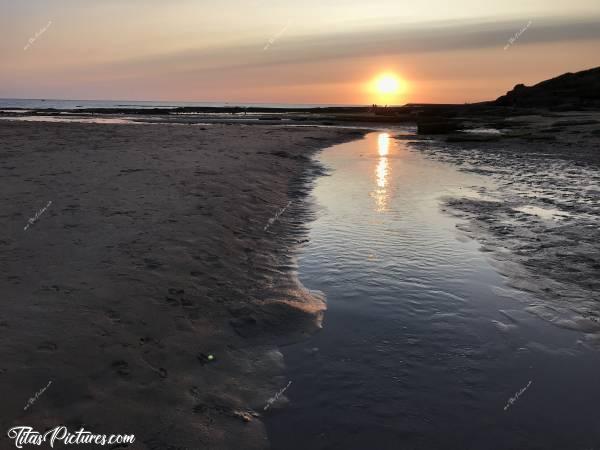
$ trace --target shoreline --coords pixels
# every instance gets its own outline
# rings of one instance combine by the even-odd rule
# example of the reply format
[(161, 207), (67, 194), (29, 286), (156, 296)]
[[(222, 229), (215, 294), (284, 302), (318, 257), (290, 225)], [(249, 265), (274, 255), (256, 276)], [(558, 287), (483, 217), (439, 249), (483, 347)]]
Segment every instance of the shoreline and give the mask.
[(582, 333), (581, 345), (596, 349), (600, 348), (600, 298), (599, 294), (600, 250), (597, 222), (600, 217), (600, 192), (597, 188), (600, 177), (600, 134), (596, 131), (600, 120), (600, 113), (589, 113), (581, 117), (560, 120), (537, 117), (514, 118), (518, 124), (509, 136), (482, 135), (459, 141), (451, 135), (433, 139), (417, 139), (410, 143), (413, 149), (431, 158), (457, 166), (462, 171), (484, 175), (497, 186), (491, 189), (479, 188), (473, 192), (454, 195), (441, 199), (441, 207), (445, 212), (463, 220), (458, 231), (481, 243), (481, 250), (489, 255), (497, 271), (508, 278), (510, 287), (534, 294), (540, 300), (525, 306), (528, 312), (559, 327)]
[[(325, 147), (359, 138), (364, 132), (338, 129), (249, 127), (237, 125), (215, 125), (208, 128), (155, 125), (151, 127), (62, 123), (2, 122), (0, 128), (4, 144), (1, 163), (7, 237), (2, 240), (3, 290), (8, 303), (0, 320), (2, 336), (3, 427), (26, 424), (36, 429), (64, 425), (74, 429), (83, 424), (90, 431), (136, 434), (136, 443), (148, 449), (207, 446), (213, 448), (268, 448), (260, 413), (264, 405), (280, 389), (281, 357), (276, 345), (310, 332), (315, 314), (324, 307), (317, 299), (308, 311), (293, 307), (315, 300), (294, 276), (294, 249), (302, 239), (311, 206), (304, 202), (311, 188), (305, 181), (318, 174), (311, 156)], [(22, 229), (28, 218), (49, 200), (53, 204), (25, 233)], [(53, 385), (25, 412), (22, 404), (50, 380)], [(264, 231), (265, 224), (291, 200), (289, 208)]]
[[(151, 123), (145, 125), (0, 121), (0, 135), (6, 143), (0, 161), (9, 237), (0, 241), (8, 305), (0, 321), (6, 363), (0, 366), (0, 376), (11, 389), (3, 417), (5, 427), (27, 424), (39, 428), (57, 426), (61, 420), (72, 429), (85, 422), (88, 431), (134, 433), (147, 449), (206, 446), (213, 448), (268, 448), (262, 416), (264, 406), (286, 385), (280, 346), (302, 339), (318, 328), (325, 300), (300, 284), (294, 253), (304, 240), (315, 210), (310, 197), (314, 179), (325, 172), (312, 156), (333, 145), (361, 138), (367, 130), (332, 124), (324, 127), (261, 121), (258, 127), (225, 119), (211, 124)], [(528, 306), (528, 311), (561, 327), (584, 332), (581, 344), (592, 349), (600, 346), (600, 326), (594, 260), (600, 253), (589, 224), (580, 217), (556, 223), (520, 207), (555, 208), (598, 216), (597, 191), (584, 184), (587, 175), (598, 172), (596, 113), (513, 117), (501, 122), (515, 124), (500, 135), (489, 133), (397, 136), (431, 157), (460, 166), (462, 170), (488, 175), (502, 184), (501, 197), (490, 200), (482, 190), (478, 198), (458, 197), (446, 199), (441, 206), (467, 222), (458, 229), (482, 244), (482, 250), (492, 256), (498, 271), (510, 278), (512, 286), (551, 301)], [(25, 413), (10, 421), (10, 413), (51, 380), (53, 386)], [(26, 232), (26, 243), (13, 238), (49, 200), (53, 204)], [(474, 128), (495, 126), (491, 117), (472, 118)], [(541, 198), (523, 199), (522, 193), (537, 190)], [(554, 185), (563, 173), (569, 175), (556, 190)], [(82, 354), (82, 348), (95, 349), (96, 355)], [(551, 190), (556, 198), (542, 199)], [(116, 418), (109, 411), (124, 411)]]

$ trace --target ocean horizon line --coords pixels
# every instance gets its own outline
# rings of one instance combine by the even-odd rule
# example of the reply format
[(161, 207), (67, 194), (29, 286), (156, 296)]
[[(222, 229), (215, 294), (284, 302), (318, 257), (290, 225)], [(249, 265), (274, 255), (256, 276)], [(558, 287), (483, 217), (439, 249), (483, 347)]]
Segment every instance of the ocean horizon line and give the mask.
[(207, 107), (257, 107), (284, 108), (307, 108), (330, 107), (363, 107), (369, 105), (355, 104), (346, 104), (300, 103), (256, 102), (240, 102), (182, 101), (144, 100), (129, 100), (93, 99), (89, 100), (83, 99), (32, 98), (0, 98), (0, 108), (22, 108), (39, 109), (46, 108), (69, 109), (102, 108), (129, 108), (133, 107), (150, 108)]

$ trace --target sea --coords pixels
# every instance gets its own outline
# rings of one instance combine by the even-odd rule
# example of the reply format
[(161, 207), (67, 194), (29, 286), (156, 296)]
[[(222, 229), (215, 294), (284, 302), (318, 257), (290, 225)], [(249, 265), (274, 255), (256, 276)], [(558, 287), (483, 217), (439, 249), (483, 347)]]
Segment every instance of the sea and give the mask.
[(254, 103), (232, 102), (190, 102), (168, 101), (140, 101), (118, 100), (75, 100), (53, 99), (8, 99), (2, 98), (0, 101), (0, 109), (14, 108), (23, 109), (44, 109), (48, 108), (68, 110), (86, 109), (91, 108), (132, 109), (173, 108), (186, 107), (250, 107), (273, 108), (305, 108), (328, 107), (357, 106), (361, 105), (319, 104), (295, 104), (273, 103)]

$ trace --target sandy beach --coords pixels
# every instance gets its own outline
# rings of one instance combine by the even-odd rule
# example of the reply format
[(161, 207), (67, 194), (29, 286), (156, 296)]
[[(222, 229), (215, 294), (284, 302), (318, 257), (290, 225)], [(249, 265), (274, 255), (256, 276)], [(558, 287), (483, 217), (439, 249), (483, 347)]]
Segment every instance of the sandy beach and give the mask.
[[(135, 449), (327, 448), (328, 439), (363, 449), (369, 441), (390, 449), (403, 425), (419, 430), (407, 442), (448, 449), (464, 440), (477, 416), (466, 414), (451, 422), (428, 411), (430, 431), (398, 414), (406, 408), (418, 409), (432, 386), (461, 386), (496, 421), (528, 421), (528, 410), (495, 408), (534, 379), (531, 390), (544, 396), (559, 382), (569, 386), (585, 364), (599, 364), (600, 326), (598, 304), (598, 118), (595, 112), (543, 112), (529, 115), (471, 115), (462, 119), (469, 125), (462, 131), (432, 135), (417, 134), (414, 124), (367, 134), (368, 122), (353, 130), (345, 120), (336, 127), (279, 125), (266, 121), (252, 126), (235, 120), (203, 124), (198, 116), (187, 124), (160, 117), (125, 123), (118, 117), (77, 118), (70, 122), (0, 120), (3, 216), (7, 231), (0, 241), (4, 307), (0, 317), (3, 427), (26, 425), (41, 431), (59, 426), (109, 434), (135, 434)], [(462, 348), (484, 349), (498, 356), (498, 368), (482, 369), (477, 354), (446, 358), (459, 376), (441, 383), (418, 364), (407, 366), (399, 379), (396, 365), (438, 354), (463, 355)], [(389, 413), (365, 401), (348, 424), (336, 408), (393, 380), (388, 392), (397, 392), (400, 378), (402, 396), (388, 402)], [(570, 419), (592, 429), (585, 411), (596, 393), (587, 380), (573, 393), (557, 401), (566, 406), (572, 397), (584, 407)], [(376, 315), (381, 322), (364, 327), (371, 298), (384, 288), (380, 302), (407, 309)], [(530, 359), (540, 359), (554, 369), (573, 364), (573, 373), (543, 378)], [(463, 430), (446, 448), (435, 432), (440, 423)], [(366, 308), (353, 320), (347, 319), (339, 302), (348, 295), (353, 308)], [(442, 388), (431, 395), (446, 398), (445, 412), (463, 401)], [(444, 248), (453, 244), (460, 253), (475, 242), (479, 244), (449, 266), (446, 259), (458, 255)], [(468, 289), (485, 279), (488, 292), (471, 297)], [(528, 405), (546, 410), (545, 420), (552, 420), (545, 396)], [(474, 382), (460, 373), (485, 370), (485, 379)], [(431, 320), (443, 321), (446, 333), (432, 332)], [(312, 226), (328, 216), (334, 231)], [(385, 330), (383, 342), (372, 342), (372, 330)], [(333, 183), (325, 196), (318, 180), (331, 179)], [(338, 153), (328, 164), (311, 157)], [(438, 286), (423, 287), (446, 276), (451, 280)], [(420, 271), (404, 272), (418, 258)], [(306, 290), (297, 277), (324, 293)], [(537, 329), (543, 338), (531, 338), (528, 329)], [(483, 433), (503, 433), (505, 424)], [(571, 434), (558, 432), (556, 438), (572, 439)], [(344, 174), (354, 163), (363, 169)], [(448, 270), (461, 263), (467, 272)], [(482, 270), (464, 279), (474, 266)], [(458, 182), (459, 191), (444, 190)], [(448, 231), (444, 221), (457, 222)], [(361, 442), (351, 435), (358, 428)], [(515, 365), (513, 354), (525, 361)]]
[(63, 423), (73, 430), (82, 426), (97, 433), (135, 433), (135, 449), (226, 448), (268, 448), (260, 413), (282, 386), (280, 354), (274, 344), (291, 340), (316, 328), (324, 303), (301, 287), (295, 279), (293, 249), (303, 237), (303, 215), (311, 215), (304, 202), (307, 178), (315, 169), (309, 157), (320, 148), (361, 137), (361, 132), (340, 129), (278, 127), (154, 125), (0, 122), (3, 222), (5, 229), (0, 244), (4, 308), (0, 316), (2, 428), (26, 424), (40, 431)]
[(473, 2), (469, 0), (417, 2), (382, 0), (242, 2), (244, 1), (0, 1), (2, 29), (0, 84), (0, 289), (0, 449), (241, 450), (600, 450), (600, 160), (600, 4), (597, 0)]

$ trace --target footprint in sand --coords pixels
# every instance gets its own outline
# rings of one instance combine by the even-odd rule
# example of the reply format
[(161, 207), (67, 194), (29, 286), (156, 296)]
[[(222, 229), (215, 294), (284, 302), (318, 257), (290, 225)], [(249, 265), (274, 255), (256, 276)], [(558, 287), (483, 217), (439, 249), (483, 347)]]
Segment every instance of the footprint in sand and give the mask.
[(168, 290), (169, 294), (176, 295), (180, 295), (184, 294), (185, 291), (183, 289), (169, 288)]
[(58, 347), (57, 344), (54, 343), (49, 341), (45, 341), (38, 345), (38, 350), (51, 352), (56, 351)]
[(110, 310), (106, 310), (105, 313), (106, 317), (111, 321), (115, 323), (120, 323), (121, 321), (121, 319), (119, 315), (116, 311), (112, 310), (108, 309)]
[(171, 296), (166, 296), (165, 298), (167, 302), (171, 305), (176, 306), (180, 305), (185, 308), (191, 308), (195, 306), (195, 303), (191, 300), (188, 299), (183, 296), (185, 292), (183, 289), (169, 288), (168, 291)]
[(166, 296), (165, 299), (167, 302), (169, 304), (173, 306), (177, 306), (179, 305), (179, 301), (177, 299), (170, 297)]
[(111, 365), (112, 369), (116, 371), (120, 376), (124, 376), (125, 377), (130, 375), (130, 373), (129, 366), (127, 362), (123, 360), (116, 360), (118, 361), (114, 361)]
[(158, 261), (154, 260), (150, 258), (144, 258), (145, 267), (149, 269), (158, 269), (162, 267), (164, 265)]

